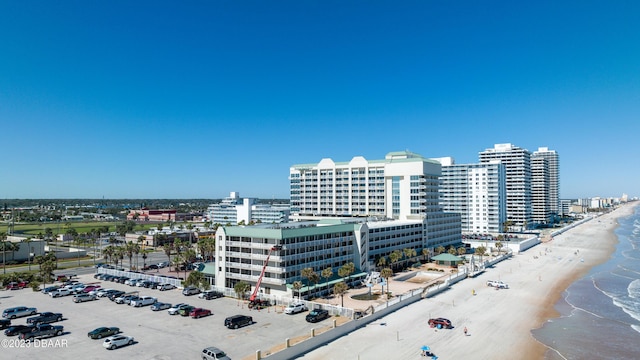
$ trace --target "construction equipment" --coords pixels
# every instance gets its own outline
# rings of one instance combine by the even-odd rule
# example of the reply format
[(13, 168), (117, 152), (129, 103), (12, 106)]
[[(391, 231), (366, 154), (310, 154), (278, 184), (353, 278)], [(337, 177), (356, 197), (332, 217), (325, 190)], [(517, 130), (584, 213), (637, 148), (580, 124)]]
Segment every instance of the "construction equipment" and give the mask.
[(269, 259), (273, 251), (278, 251), (282, 249), (282, 246), (276, 245), (270, 249), (264, 262), (262, 270), (255, 287), (249, 299), (249, 303), (248, 305), (249, 309), (255, 308), (260, 309), (265, 307), (270, 306), (269, 300), (265, 300), (257, 298), (261, 283), (264, 276)]

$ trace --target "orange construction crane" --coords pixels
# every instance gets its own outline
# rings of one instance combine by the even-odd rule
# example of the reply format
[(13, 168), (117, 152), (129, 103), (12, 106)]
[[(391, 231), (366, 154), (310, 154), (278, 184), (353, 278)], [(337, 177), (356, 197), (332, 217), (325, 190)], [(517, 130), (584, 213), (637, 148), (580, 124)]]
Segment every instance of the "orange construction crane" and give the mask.
[(277, 251), (282, 249), (282, 246), (278, 245), (274, 245), (269, 251), (267, 257), (264, 262), (262, 270), (257, 282), (254, 290), (251, 295), (249, 299), (249, 308), (253, 307), (255, 305), (262, 305), (262, 301), (258, 300), (257, 301), (257, 297), (262, 280), (264, 276), (269, 259), (273, 251)]

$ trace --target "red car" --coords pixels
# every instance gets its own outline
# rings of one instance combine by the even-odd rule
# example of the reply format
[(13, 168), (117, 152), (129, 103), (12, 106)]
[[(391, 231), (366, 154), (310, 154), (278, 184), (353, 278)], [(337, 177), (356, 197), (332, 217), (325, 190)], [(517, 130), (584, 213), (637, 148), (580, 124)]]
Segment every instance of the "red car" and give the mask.
[(98, 289), (102, 286), (98, 285), (88, 285), (82, 291), (82, 292), (87, 293)]
[(28, 283), (29, 282), (23, 281), (19, 281), (21, 282), (10, 282), (7, 286), (6, 288), (10, 290), (17, 290), (22, 289), (27, 287)]
[(195, 308), (190, 312), (189, 316), (195, 319), (195, 318), (199, 318), (204, 316), (208, 316), (212, 314), (210, 310), (201, 308)]

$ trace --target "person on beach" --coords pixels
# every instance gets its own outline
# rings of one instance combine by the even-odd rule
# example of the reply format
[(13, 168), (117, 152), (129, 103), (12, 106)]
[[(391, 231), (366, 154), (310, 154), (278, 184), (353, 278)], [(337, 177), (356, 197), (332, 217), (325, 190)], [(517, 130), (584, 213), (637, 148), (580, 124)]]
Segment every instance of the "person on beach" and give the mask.
[(468, 330), (466, 326), (465, 326), (463, 330), (465, 336), (467, 336), (468, 332)]

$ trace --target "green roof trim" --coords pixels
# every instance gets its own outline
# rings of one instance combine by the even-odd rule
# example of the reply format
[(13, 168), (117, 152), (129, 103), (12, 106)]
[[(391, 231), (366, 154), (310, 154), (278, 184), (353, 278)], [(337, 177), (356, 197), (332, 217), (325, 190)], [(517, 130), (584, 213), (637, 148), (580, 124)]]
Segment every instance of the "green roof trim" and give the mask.
[(430, 258), (433, 260), (440, 261), (463, 261), (463, 258), (447, 253), (443, 253), (438, 255)]

